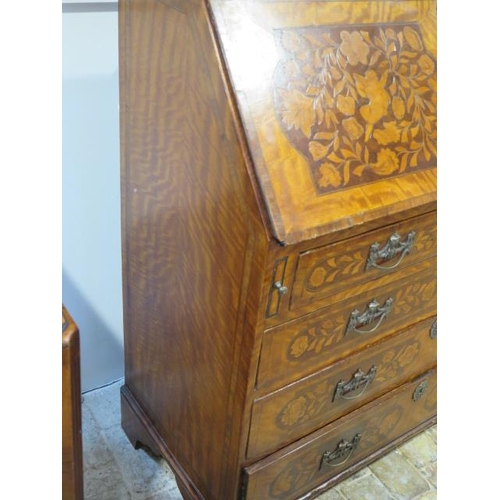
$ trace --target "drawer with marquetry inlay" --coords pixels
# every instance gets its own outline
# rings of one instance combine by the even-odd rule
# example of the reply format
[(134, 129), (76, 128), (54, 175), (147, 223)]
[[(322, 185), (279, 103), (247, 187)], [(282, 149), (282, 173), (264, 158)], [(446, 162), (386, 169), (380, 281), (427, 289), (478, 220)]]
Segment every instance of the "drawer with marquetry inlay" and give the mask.
[(390, 392), (306, 437), (246, 468), (244, 472), (243, 500), (282, 500), (294, 498), (302, 498), (302, 494), (321, 485), (324, 490), (367, 464), (367, 459), (371, 460), (386, 452), (388, 446), (394, 446), (409, 433), (432, 422), (436, 413), (437, 379), (435, 371), (430, 371)]
[(376, 343), (311, 375), (254, 400), (247, 455), (251, 458), (260, 457), (296, 440), (373, 400), (396, 387), (435, 367), (437, 361), (436, 354), (435, 332), (436, 318), (433, 317)]
[(257, 389), (275, 388), (298, 379), (343, 358), (356, 351), (401, 329), (430, 317), (436, 314), (437, 285), (435, 268), (436, 262), (435, 257), (402, 270), (336, 293), (332, 291), (330, 298), (334, 304), (296, 319), (266, 330), (263, 335), (256, 386)]

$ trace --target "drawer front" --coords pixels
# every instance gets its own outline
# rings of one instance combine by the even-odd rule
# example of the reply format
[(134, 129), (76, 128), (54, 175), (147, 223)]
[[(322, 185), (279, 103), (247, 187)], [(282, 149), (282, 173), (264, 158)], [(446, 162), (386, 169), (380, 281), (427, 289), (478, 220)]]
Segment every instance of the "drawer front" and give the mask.
[[(263, 335), (259, 368), (257, 380), (257, 388), (272, 389), (306, 376), (366, 346), (407, 326), (430, 317), (436, 314), (436, 295), (437, 291), (435, 261), (430, 266), (428, 261), (419, 266), (415, 266), (415, 273), (401, 281), (370, 290), (334, 306), (268, 330)], [(361, 327), (363, 314), (376, 299), (380, 306), (373, 314), (373, 320)], [(356, 325), (352, 320), (357, 310), (358, 313)], [(389, 310), (383, 310), (391, 299)]]
[(432, 334), (435, 319), (430, 319), (410, 328), (344, 360), (340, 361), (316, 374), (254, 401), (248, 448), (248, 456), (254, 458), (273, 451), (313, 431), (372, 400), (433, 367), (436, 363), (436, 343)]
[(307, 306), (312, 303), (327, 304), (329, 296), (342, 289), (372, 280), (386, 274), (401, 270), (411, 265), (436, 255), (436, 212), (412, 219), (344, 241), (300, 254), (291, 296), (290, 309), (296, 309)]
[(435, 372), (426, 375), (391, 392), (319, 431), (247, 468), (244, 472), (247, 483), (246, 500), (292, 500), (328, 480), (341, 475), (343, 471), (349, 468), (436, 415), (436, 399), (437, 395), (436, 376)]

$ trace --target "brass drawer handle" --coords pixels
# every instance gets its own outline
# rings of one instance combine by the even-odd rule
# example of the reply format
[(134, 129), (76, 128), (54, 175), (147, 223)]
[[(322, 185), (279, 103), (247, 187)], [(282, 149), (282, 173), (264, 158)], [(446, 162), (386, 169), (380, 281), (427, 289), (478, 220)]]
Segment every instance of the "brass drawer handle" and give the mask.
[(357, 433), (353, 438), (351, 442), (349, 442), (343, 439), (343, 440), (339, 442), (335, 450), (331, 451), (324, 452), (320, 465), (320, 469), (325, 466), (332, 467), (336, 467), (341, 465), (348, 461), (354, 451), (357, 447), (361, 438), (361, 434)]
[[(353, 310), (350, 315), (346, 330), (346, 334), (352, 331), (363, 334), (375, 332), (381, 323), (387, 316), (391, 310), (394, 302), (394, 298), (388, 298), (383, 306), (380, 305), (376, 299), (369, 303), (364, 313), (362, 314), (356, 309)], [(358, 328), (368, 325), (376, 320), (377, 322), (374, 327), (368, 330), (362, 330)]]
[[(416, 235), (416, 231), (411, 231), (407, 236), (405, 240), (401, 242), (401, 238), (398, 233), (393, 233), (389, 238), (383, 248), (379, 249), (379, 243), (377, 242), (371, 245), (370, 250), (365, 269), (367, 270), (373, 267), (383, 270), (389, 270), (397, 268), (405, 256), (410, 253), (414, 243)], [(380, 266), (377, 262), (381, 261), (385, 262), (393, 259), (399, 255), (399, 258), (395, 264), (386, 266)]]
[[(337, 398), (341, 398), (346, 400), (350, 400), (358, 398), (363, 394), (370, 383), (374, 380), (377, 370), (377, 366), (374, 364), (366, 374), (360, 368), (356, 371), (349, 382), (347, 382), (340, 380), (337, 385), (333, 396), (332, 403)], [(347, 396), (345, 395), (357, 391), (360, 387), (364, 387), (360, 393), (353, 396)]]

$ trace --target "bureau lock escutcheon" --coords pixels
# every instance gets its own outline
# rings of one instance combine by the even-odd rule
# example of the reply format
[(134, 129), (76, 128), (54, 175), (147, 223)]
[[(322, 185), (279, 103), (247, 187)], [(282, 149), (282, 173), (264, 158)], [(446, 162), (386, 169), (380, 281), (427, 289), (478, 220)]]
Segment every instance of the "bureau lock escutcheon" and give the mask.
[(285, 295), (288, 291), (288, 287), (284, 286), (281, 282), (282, 281), (277, 281), (273, 284), (273, 288), (277, 290), (278, 294), (281, 296)]

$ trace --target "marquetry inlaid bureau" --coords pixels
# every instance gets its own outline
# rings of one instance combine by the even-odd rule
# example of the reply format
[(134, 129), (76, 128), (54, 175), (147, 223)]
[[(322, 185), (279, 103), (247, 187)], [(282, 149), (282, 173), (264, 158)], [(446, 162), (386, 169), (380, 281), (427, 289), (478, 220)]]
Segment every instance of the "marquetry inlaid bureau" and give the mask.
[(119, 3), (123, 266), (126, 372), (122, 395), (122, 425), (134, 446), (146, 445), (169, 461), (184, 499), (227, 500), (284, 500), (313, 498), (436, 421), (436, 198), (436, 3), (431, 1), (123, 0)]

